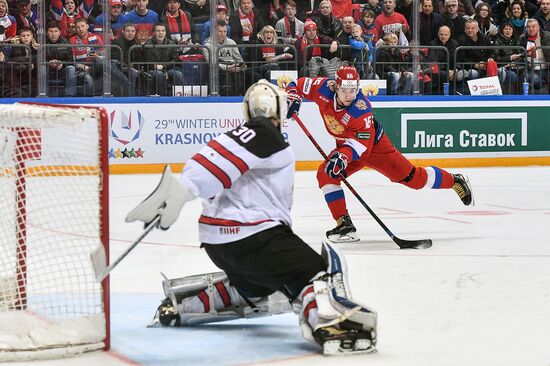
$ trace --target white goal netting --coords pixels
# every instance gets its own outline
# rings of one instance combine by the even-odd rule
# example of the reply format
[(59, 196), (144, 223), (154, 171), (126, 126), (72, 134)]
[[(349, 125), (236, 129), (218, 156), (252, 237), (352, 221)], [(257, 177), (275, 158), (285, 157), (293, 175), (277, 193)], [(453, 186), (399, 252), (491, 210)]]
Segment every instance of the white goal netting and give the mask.
[(106, 245), (107, 209), (105, 201), (107, 166), (103, 166), (101, 143), (105, 138), (103, 132), (108, 126), (100, 109), (29, 105), (0, 105), (0, 361), (59, 357), (104, 348), (107, 336), (104, 286), (96, 282), (90, 260), (90, 252), (99, 245)]

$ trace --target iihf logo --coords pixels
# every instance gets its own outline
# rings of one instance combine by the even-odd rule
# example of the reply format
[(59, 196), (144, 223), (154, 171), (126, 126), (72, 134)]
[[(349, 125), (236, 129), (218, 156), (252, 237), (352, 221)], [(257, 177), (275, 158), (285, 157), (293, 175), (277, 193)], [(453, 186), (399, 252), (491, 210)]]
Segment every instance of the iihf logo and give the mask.
[[(130, 111), (129, 115), (125, 112), (120, 112), (119, 121), (118, 125), (115, 121), (115, 118), (117, 111), (112, 111), (110, 115), (111, 136), (118, 142), (124, 145), (126, 145), (138, 139), (141, 135), (142, 130), (144, 125), (144, 119), (142, 114), (138, 111), (134, 112)], [(137, 112), (137, 121), (135, 121), (136, 117)]]

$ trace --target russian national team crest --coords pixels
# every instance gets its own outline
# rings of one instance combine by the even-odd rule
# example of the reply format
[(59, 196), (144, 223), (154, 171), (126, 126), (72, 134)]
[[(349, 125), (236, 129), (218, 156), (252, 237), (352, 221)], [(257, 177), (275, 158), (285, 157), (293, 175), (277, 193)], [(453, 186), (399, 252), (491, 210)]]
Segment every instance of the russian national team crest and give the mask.
[(328, 130), (334, 135), (340, 135), (344, 132), (345, 128), (342, 125), (334, 116), (328, 115), (324, 115), (323, 117)]
[(109, 151), (109, 158), (143, 158), (144, 152), (139, 146), (137, 149), (134, 147), (130, 148), (125, 145), (127, 145), (138, 140), (142, 136), (145, 120), (140, 110), (127, 112), (114, 110), (110, 114), (110, 118), (111, 136), (115, 141), (124, 146), (124, 149), (111, 147)]

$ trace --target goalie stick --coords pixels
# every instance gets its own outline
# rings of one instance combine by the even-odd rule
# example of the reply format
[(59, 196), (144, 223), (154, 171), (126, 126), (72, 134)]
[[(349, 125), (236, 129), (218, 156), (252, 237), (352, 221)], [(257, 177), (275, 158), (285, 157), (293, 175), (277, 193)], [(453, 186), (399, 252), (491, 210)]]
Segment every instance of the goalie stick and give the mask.
[(148, 234), (154, 228), (155, 228), (160, 220), (160, 215), (157, 215), (145, 228), (144, 230), (136, 240), (113, 262), (107, 267), (107, 263), (105, 251), (102, 245), (98, 246), (90, 255), (92, 264), (94, 270), (96, 281), (100, 282), (107, 277), (114, 268), (137, 246)]
[[(398, 246), (402, 249), (424, 249), (432, 247), (432, 239), (408, 240), (402, 239), (393, 234), (393, 232), (386, 226), (372, 209), (368, 205), (346, 179), (342, 177), (342, 181), (368, 212)], [(303, 123), (296, 113), (294, 113), (293, 118), (298, 124), (315, 147), (326, 161), (328, 157)]]

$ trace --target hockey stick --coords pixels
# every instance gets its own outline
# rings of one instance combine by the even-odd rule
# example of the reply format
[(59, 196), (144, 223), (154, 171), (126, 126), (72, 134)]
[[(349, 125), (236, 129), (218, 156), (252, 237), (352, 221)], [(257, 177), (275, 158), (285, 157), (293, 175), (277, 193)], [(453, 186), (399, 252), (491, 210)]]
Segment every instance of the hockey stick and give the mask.
[(90, 255), (92, 264), (94, 271), (96, 280), (100, 282), (107, 277), (114, 268), (137, 246), (148, 234), (151, 231), (156, 227), (160, 219), (160, 215), (157, 215), (145, 228), (144, 230), (136, 240), (113, 262), (108, 266), (107, 265), (106, 256), (105, 251), (103, 246), (100, 246), (93, 251)]
[[(402, 239), (393, 234), (393, 232), (386, 226), (372, 209), (368, 205), (346, 179), (343, 176), (341, 179), (347, 187), (363, 206), (375, 220), (401, 249), (421, 249), (430, 248), (432, 245), (432, 239), (412, 240), (408, 240)], [(328, 157), (317, 142), (303, 123), (296, 113), (294, 113), (293, 118), (299, 125), (312, 143), (326, 161), (328, 160)]]

